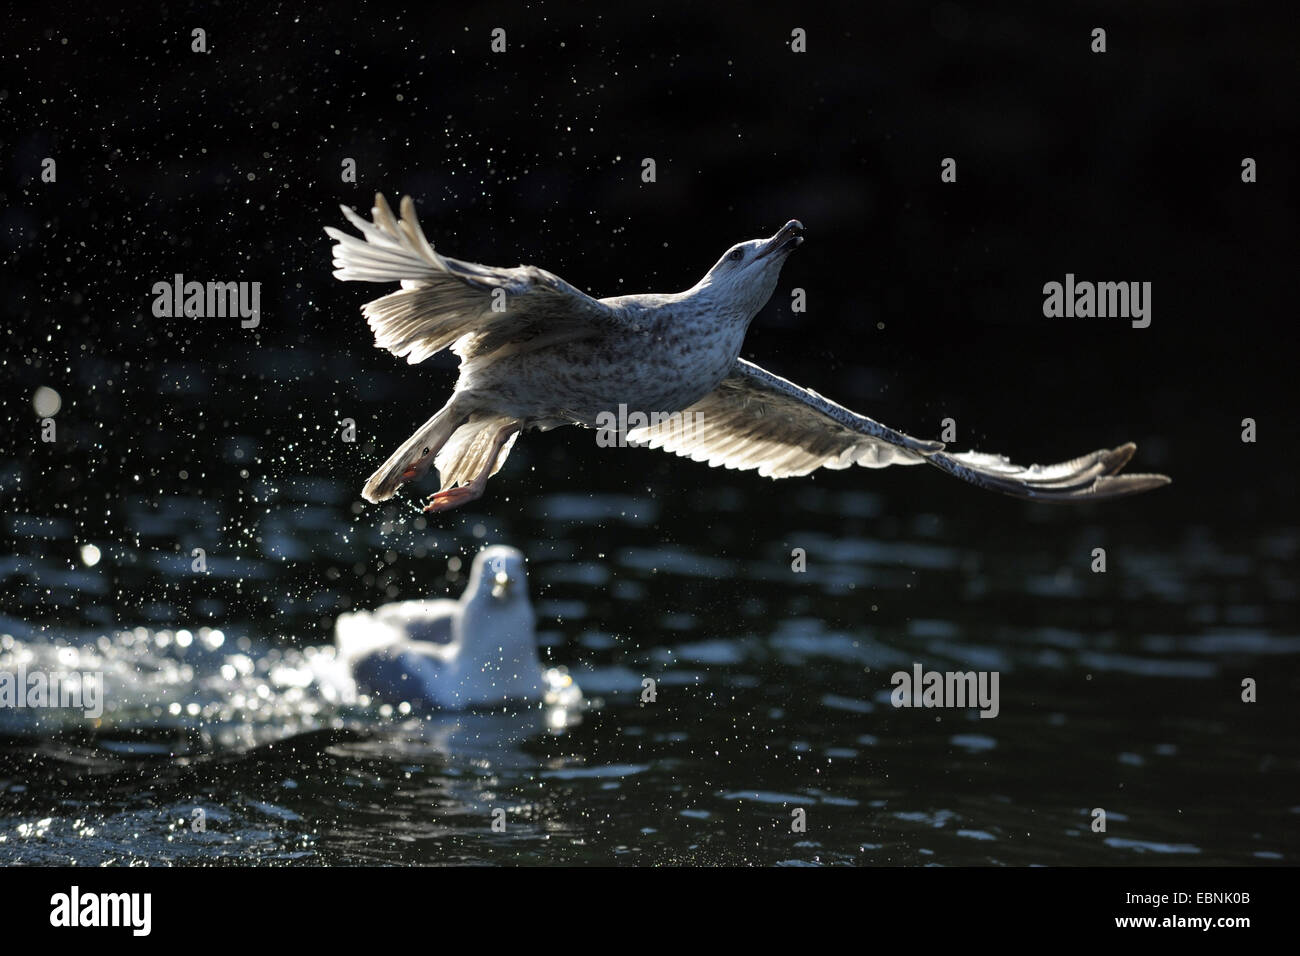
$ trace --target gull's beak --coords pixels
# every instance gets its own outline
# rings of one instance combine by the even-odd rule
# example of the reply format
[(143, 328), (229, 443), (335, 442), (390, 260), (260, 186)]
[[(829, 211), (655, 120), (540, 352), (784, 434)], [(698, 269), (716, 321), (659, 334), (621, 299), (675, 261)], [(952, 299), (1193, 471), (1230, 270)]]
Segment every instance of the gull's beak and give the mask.
[(501, 600), (508, 596), (511, 585), (511, 581), (507, 573), (503, 571), (497, 571), (493, 578), (492, 596), (496, 599)]
[(792, 250), (802, 243), (804, 228), (798, 220), (791, 220), (776, 233), (763, 247), (755, 258), (756, 261), (765, 257), (773, 252), (787, 252)]

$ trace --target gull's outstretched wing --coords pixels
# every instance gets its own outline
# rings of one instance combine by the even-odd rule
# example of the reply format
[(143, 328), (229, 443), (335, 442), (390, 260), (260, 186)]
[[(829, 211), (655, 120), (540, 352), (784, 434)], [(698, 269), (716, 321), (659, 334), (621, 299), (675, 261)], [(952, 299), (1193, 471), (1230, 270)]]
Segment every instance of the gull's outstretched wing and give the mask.
[(400, 200), (401, 219), (395, 219), (383, 195), (377, 193), (370, 223), (346, 206), (341, 207), (346, 219), (362, 233), (360, 238), (327, 226), (325, 232), (336, 241), (333, 250), (334, 277), (344, 281), (401, 282), (402, 289), (362, 306), (377, 345), (414, 365), (450, 345), (463, 357), (484, 354), (508, 344), (532, 342), (538, 345), (584, 337), (623, 324), (619, 313), (543, 269), (531, 266), (502, 268), (480, 265), (444, 256), (435, 251), (419, 226), (410, 196)]
[(679, 415), (628, 432), (627, 440), (728, 468), (757, 469), (760, 475), (777, 478), (805, 475), (821, 467), (840, 469), (856, 464), (874, 468), (927, 463), (978, 486), (1024, 499), (1052, 501), (1116, 497), (1156, 488), (1170, 482), (1164, 475), (1116, 475), (1136, 450), (1131, 443), (1112, 450), (1101, 450), (1061, 464), (1022, 467), (1001, 456), (977, 453), (948, 454), (941, 442), (917, 440), (864, 417), (739, 358), (732, 371), (714, 391)]
[(843, 469), (855, 464), (878, 468), (894, 464), (918, 464), (944, 448), (942, 442), (918, 440), (866, 418), (740, 358), (716, 389), (675, 417), (628, 431), (628, 442), (662, 449), (716, 466), (745, 470), (755, 469), (765, 477), (781, 478), (805, 475), (821, 467)]

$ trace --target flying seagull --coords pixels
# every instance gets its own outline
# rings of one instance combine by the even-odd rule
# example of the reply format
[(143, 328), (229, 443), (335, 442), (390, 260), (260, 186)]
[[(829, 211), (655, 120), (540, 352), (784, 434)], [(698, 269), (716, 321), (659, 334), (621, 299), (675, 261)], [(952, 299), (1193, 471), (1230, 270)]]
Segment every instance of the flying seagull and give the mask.
[(1156, 488), (1170, 482), (1163, 474), (1118, 474), (1136, 450), (1132, 442), (1053, 465), (1020, 467), (1001, 455), (946, 452), (943, 442), (917, 439), (867, 418), (738, 357), (749, 324), (773, 294), (783, 262), (802, 243), (803, 224), (791, 220), (772, 237), (735, 244), (690, 290), (668, 294), (651, 293), (596, 299), (535, 265), (501, 269), (450, 258), (435, 251), (420, 228), (410, 197), (403, 197), (397, 219), (382, 195), (377, 195), (370, 223), (345, 205), (341, 211), (362, 237), (329, 227), (336, 279), (401, 284), (401, 289), (362, 306), (377, 346), (414, 365), (448, 347), (460, 357), (459, 379), (448, 402), (409, 438), (367, 481), (362, 494), (369, 502), (383, 501), (436, 465), (442, 489), (427, 500), (425, 512), (445, 511), (481, 497), (489, 478), (502, 467), (520, 431), (571, 424), (602, 428), (617, 413), (630, 425), (625, 441), (773, 478), (804, 476), (819, 468), (881, 467), (926, 463), (975, 485), (1024, 499), (1047, 501), (1112, 498)]

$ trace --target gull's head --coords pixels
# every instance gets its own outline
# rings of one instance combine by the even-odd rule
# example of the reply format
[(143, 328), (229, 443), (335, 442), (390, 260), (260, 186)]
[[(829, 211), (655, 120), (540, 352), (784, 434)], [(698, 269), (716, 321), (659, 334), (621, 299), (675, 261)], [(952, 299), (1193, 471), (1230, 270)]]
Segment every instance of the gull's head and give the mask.
[(706, 274), (696, 287), (720, 298), (744, 312), (746, 320), (751, 319), (766, 303), (775, 289), (781, 268), (789, 254), (803, 242), (804, 226), (796, 220), (791, 220), (770, 238), (750, 240), (731, 247)]
[(517, 549), (502, 545), (495, 545), (484, 549), (477, 554), (472, 565), (468, 593), (477, 596), (482, 595), (488, 597), (494, 604), (506, 604), (520, 601), (527, 602), (527, 587), (524, 555)]

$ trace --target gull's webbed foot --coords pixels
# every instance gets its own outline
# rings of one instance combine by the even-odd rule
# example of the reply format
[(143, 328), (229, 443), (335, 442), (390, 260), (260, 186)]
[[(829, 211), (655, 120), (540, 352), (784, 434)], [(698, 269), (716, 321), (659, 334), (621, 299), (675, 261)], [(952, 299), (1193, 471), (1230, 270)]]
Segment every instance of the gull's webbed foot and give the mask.
[(484, 491), (484, 485), (478, 485), (475, 481), (469, 484), (444, 490), (430, 496), (423, 508), (424, 513), (436, 513), (451, 510), (481, 497)]

